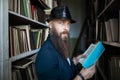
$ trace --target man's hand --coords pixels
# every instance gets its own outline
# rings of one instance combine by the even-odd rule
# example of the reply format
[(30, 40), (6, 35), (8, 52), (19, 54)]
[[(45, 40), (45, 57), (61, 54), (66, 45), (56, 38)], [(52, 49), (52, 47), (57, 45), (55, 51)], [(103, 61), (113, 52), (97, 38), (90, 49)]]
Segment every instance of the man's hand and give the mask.
[(92, 78), (92, 77), (95, 73), (96, 69), (95, 71), (95, 65), (91, 66), (92, 67), (85, 69), (86, 68), (82, 68), (81, 72), (80, 70), (80, 74), (84, 77), (85, 80), (91, 78)]
[(76, 56), (78, 57), (73, 57), (73, 61), (76, 66), (79, 62), (80, 57), (81, 58), (85, 58), (85, 55), (81, 54), (81, 55)]
[[(92, 78), (95, 73), (96, 69), (95, 71), (95, 65), (91, 66), (92, 67), (85, 69), (86, 68), (82, 68), (82, 71), (81, 69), (80, 73), (84, 78), (86, 80)], [(80, 76), (78, 75), (73, 79), (76, 80), (82, 80)]]

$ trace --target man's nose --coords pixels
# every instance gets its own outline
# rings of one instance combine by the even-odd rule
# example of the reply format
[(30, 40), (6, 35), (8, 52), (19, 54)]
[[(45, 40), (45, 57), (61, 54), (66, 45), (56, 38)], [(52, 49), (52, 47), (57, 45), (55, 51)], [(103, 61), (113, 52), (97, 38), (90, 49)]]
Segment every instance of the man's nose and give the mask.
[(69, 26), (66, 24), (65, 23), (64, 29), (69, 30)]

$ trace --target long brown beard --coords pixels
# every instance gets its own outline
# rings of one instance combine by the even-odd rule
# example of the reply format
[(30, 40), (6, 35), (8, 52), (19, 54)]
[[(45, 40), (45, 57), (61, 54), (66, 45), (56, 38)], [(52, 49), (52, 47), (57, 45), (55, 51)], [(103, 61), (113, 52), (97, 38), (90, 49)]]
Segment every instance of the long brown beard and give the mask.
[[(66, 31), (62, 32), (60, 35), (60, 37), (58, 34), (55, 29), (56, 28), (53, 28), (50, 33), (51, 39), (55, 47), (58, 51), (63, 57), (64, 58), (68, 58), (70, 55), (70, 48), (69, 39), (69, 33)], [(61, 37), (62, 34), (67, 34), (68, 36), (68, 37), (67, 37), (63, 40)]]

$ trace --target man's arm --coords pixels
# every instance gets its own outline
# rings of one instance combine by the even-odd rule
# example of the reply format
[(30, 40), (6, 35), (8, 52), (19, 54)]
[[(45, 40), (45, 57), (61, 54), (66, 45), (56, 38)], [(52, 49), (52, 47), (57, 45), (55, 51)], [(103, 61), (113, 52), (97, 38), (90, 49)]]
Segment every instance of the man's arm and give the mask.
[[(91, 66), (91, 67), (86, 69), (85, 68), (82, 68), (82, 70), (80, 72), (74, 79), (74, 80), (86, 80), (92, 78), (92, 76), (95, 74), (95, 65)], [(82, 76), (84, 79), (82, 79)], [(79, 74), (81, 74), (79, 75)], [(80, 75), (82, 75), (80, 76)]]
[[(92, 77), (95, 73), (95, 65), (94, 65), (89, 68), (84, 69), (86, 68), (82, 68), (78, 75), (73, 79), (76, 80), (86, 80), (92, 78)], [(79, 55), (75, 57), (73, 57), (73, 61), (76, 66), (79, 62), (79, 59), (85, 57), (82, 53), (81, 55)], [(82, 79), (83, 76), (84, 79)], [(80, 74), (80, 75), (79, 76), (79, 74)]]

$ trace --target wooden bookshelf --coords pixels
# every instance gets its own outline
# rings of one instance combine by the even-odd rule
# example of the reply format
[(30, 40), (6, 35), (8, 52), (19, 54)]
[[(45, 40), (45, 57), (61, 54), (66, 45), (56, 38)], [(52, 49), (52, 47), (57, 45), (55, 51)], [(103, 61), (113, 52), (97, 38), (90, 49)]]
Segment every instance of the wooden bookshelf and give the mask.
[[(48, 26), (44, 24), (46, 23), (42, 23), (34, 20), (22, 15), (16, 13), (12, 11), (9, 11), (9, 17), (10, 25), (14, 25), (12, 24), (17, 25), (23, 25), (24, 22), (24, 25), (28, 25), (28, 24), (32, 26), (38, 26), (44, 28), (46, 27), (47, 29)], [(15, 22), (12, 22), (13, 21)]]
[[(120, 78), (116, 74), (120, 74), (116, 71), (116, 72), (112, 70), (115, 70), (117, 68), (119, 70), (118, 66), (120, 65), (118, 64), (114, 65), (116, 64), (114, 64), (116, 59), (116, 63), (120, 61), (118, 58), (120, 58), (119, 55), (120, 57), (120, 39), (119, 41), (120, 37), (119, 39), (120, 32), (119, 34), (120, 22), (119, 23), (120, 18), (120, 12), (119, 14), (120, 6), (120, 0), (101, 0), (105, 2), (101, 2), (100, 0), (94, 0), (97, 1), (97, 6), (99, 3), (99, 7), (101, 5), (103, 6), (104, 4), (102, 3), (107, 3), (104, 1), (109, 1), (105, 7), (104, 5), (104, 7), (97, 15), (95, 21), (96, 19), (95, 25), (96, 23), (95, 27), (96, 31), (95, 33), (96, 35), (96, 39), (94, 40), (98, 41), (102, 41), (105, 47), (105, 51), (98, 62), (97, 63), (96, 67), (97, 71), (95, 78), (95, 80), (113, 80), (113, 76), (114, 78), (114, 80), (119, 80)], [(108, 39), (108, 35), (109, 37), (110, 35), (111, 34), (107, 35), (108, 30), (109, 32), (108, 28), (108, 27), (110, 28), (112, 28), (115, 29), (115, 27), (117, 27), (116, 30), (119, 30), (115, 32), (117, 33), (112, 34), (111, 39)], [(113, 18), (115, 21), (115, 18), (117, 22), (115, 23), (118, 25), (114, 25), (114, 28), (112, 27), (112, 25), (110, 24), (114, 23), (109, 21), (111, 20), (112, 22)], [(115, 42), (113, 36), (116, 36), (117, 34), (117, 39)], [(107, 28), (106, 25), (107, 27), (106, 22), (109, 22), (109, 25)], [(111, 75), (111, 73), (111, 72), (115, 72), (113, 73), (112, 74), (115, 74), (116, 76)], [(114, 60), (111, 59), (114, 57)], [(112, 29), (111, 32), (109, 33), (112, 33)], [(115, 67), (116, 66), (118, 67)]]
[[(26, 58), (30, 57), (34, 55), (36, 55), (36, 54), (40, 49), (40, 45), (39, 48), (33, 49), (26, 51), (23, 52), (19, 54), (14, 56), (10, 56), (10, 35), (9, 28), (11, 27), (13, 28), (15, 26), (26, 25), (30, 25), (31, 29), (44, 29), (44, 30), (49, 27), (45, 24), (44, 20), (43, 22), (41, 22), (38, 20), (36, 20), (30, 17), (28, 17), (19, 13), (20, 12), (17, 12), (10, 10), (9, 6), (12, 1), (19, 1), (18, 2), (17, 4), (12, 3), (14, 5), (12, 5), (11, 5), (14, 9), (16, 7), (18, 7), (20, 11), (20, 4), (24, 4), (22, 3), (18, 3), (22, 1), (26, 1), (24, 0), (1, 0), (0, 3), (1, 7), (0, 5), (0, 29), (1, 27), (0, 32), (0, 47), (1, 45), (0, 50), (0, 80), (12, 80), (13, 73), (12, 75), (13, 67), (13, 63)], [(31, 7), (33, 5), (42, 10), (43, 12), (46, 9), (50, 9), (46, 3), (41, 0), (29, 0), (31, 4), (32, 5), (28, 5)], [(25, 5), (27, 5), (27, 8), (28, 6), (27, 2)], [(46, 36), (43, 34), (42, 34), (42, 35)], [(11, 1), (10, 3), (9, 1), (10, 1)], [(44, 42), (43, 40), (42, 42)], [(17, 80), (16, 78), (15, 80)], [(15, 7), (12, 6), (15, 5), (13, 6)]]

